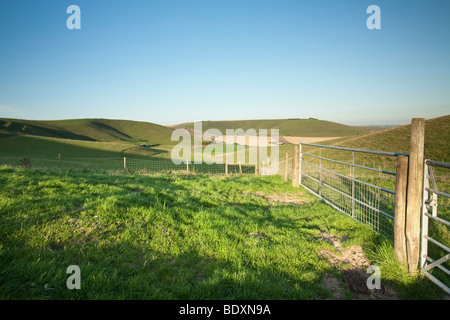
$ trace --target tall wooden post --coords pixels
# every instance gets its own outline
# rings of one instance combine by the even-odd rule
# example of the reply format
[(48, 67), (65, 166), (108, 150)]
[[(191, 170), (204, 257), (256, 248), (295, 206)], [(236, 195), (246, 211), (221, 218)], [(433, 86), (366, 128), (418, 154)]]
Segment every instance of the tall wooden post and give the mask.
[(292, 184), (294, 187), (298, 187), (299, 185), (299, 146), (297, 145), (294, 146), (293, 161), (293, 167)]
[(298, 181), (299, 179), (299, 185), (302, 185), (302, 166), (303, 158), (302, 145), (303, 144), (299, 143), (299, 162), (298, 160), (299, 166), (299, 176)]
[(287, 181), (288, 176), (288, 172), (289, 156), (287, 151), (285, 154), (285, 167), (284, 176), (284, 180)]
[(415, 275), (417, 272), (420, 253), (420, 229), (422, 198), (424, 156), (424, 144), (425, 122), (424, 118), (413, 118), (411, 126), (410, 154), (409, 159), (409, 169), (408, 178), (407, 197), (406, 220), (406, 239), (408, 266), (410, 274)]
[(408, 156), (400, 155), (397, 157), (397, 161), (395, 196), (395, 204), (394, 227), (394, 250), (398, 261), (403, 264), (406, 260), (407, 256), (406, 243), (406, 211), (407, 191), (408, 169)]
[(123, 163), (124, 167), (124, 171), (125, 170), (127, 169), (126, 164), (126, 157), (124, 157), (124, 165)]

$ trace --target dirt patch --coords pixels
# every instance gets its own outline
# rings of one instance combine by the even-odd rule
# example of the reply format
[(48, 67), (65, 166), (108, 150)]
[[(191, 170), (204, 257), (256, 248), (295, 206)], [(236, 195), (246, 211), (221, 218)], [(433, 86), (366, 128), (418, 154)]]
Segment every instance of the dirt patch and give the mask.
[(249, 236), (252, 236), (258, 238), (266, 238), (266, 236), (264, 234), (255, 232), (248, 233)]
[(261, 197), (267, 200), (272, 203), (283, 203), (290, 204), (299, 205), (299, 206), (304, 204), (308, 202), (303, 198), (302, 199), (302, 194), (296, 193), (281, 193), (277, 194), (267, 195), (262, 192), (254, 192), (244, 191), (243, 194), (251, 194), (258, 197)]
[(351, 293), (354, 300), (393, 300), (398, 299), (397, 293), (390, 287), (385, 285), (381, 282), (381, 289), (369, 289), (367, 283), (368, 278), (372, 275), (366, 272), (371, 264), (365, 256), (361, 247), (355, 245), (344, 249), (342, 243), (347, 238), (322, 232), (320, 240), (326, 241), (334, 246), (334, 250), (324, 249), (319, 254), (324, 258), (337, 270), (341, 270), (342, 278), (339, 280), (335, 275), (329, 274), (325, 274), (322, 282), (322, 286), (329, 291), (336, 299), (340, 299), (344, 298), (344, 294), (346, 287)]
[(336, 276), (332, 275), (333, 274), (326, 273), (323, 278), (321, 285), (331, 293), (335, 298), (339, 300), (344, 298), (344, 288), (342, 287), (342, 283), (338, 280)]

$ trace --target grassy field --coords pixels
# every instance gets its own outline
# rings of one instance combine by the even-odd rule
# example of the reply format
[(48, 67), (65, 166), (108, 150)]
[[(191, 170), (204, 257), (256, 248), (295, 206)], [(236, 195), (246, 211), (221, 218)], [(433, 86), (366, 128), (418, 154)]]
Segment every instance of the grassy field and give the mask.
[(27, 135), (49, 137), (64, 139), (105, 142), (118, 141), (137, 142), (151, 144), (172, 144), (171, 139), (172, 129), (152, 123), (124, 120), (98, 119), (79, 119), (61, 120), (45, 121), (31, 120), (9, 119), (0, 119), (0, 137), (20, 135)]
[[(266, 129), (268, 130), (267, 134), (270, 135), (270, 129), (279, 129), (279, 136), (286, 136), (319, 137), (335, 137), (348, 136), (367, 133), (375, 130), (379, 130), (379, 128), (358, 127), (345, 125), (329, 121), (314, 119), (270, 119), (265, 120), (244, 120), (222, 121), (202, 121), (202, 130), (205, 131), (212, 128), (219, 129), (224, 134), (226, 134), (226, 129), (241, 129), (245, 130), (250, 129), (254, 129), (258, 132), (259, 129)], [(189, 128), (194, 128), (194, 123), (183, 123), (182, 126)]]
[[(0, 174), (0, 298), (5, 299), (358, 299), (362, 298), (399, 299), (441, 299), (443, 294), (426, 279), (410, 277), (405, 268), (396, 263), (390, 244), (365, 226), (338, 212), (301, 189), (294, 188), (279, 177), (219, 176), (171, 174), (147, 175), (118, 175), (93, 172), (30, 170), (2, 167)], [(378, 294), (355, 292), (356, 280), (364, 274), (368, 264), (376, 264), (381, 270), (383, 292)], [(81, 270), (81, 290), (68, 290), (66, 268), (77, 264)]]

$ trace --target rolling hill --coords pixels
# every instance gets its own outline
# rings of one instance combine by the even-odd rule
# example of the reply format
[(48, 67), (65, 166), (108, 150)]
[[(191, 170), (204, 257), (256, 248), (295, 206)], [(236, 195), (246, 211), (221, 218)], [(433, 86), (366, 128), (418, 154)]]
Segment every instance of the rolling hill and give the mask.
[[(322, 137), (339, 137), (356, 135), (361, 134), (365, 134), (372, 131), (380, 130), (380, 128), (359, 127), (351, 126), (323, 120), (313, 119), (272, 119), (270, 120), (247, 120), (225, 121), (202, 121), (202, 127), (203, 131), (213, 128), (219, 129), (224, 135), (227, 129), (241, 129), (246, 130), (251, 128), (256, 130), (263, 129), (279, 129), (279, 136)], [(184, 123), (179, 125), (188, 128), (194, 128), (194, 122)]]
[[(321, 144), (333, 145), (353, 148), (377, 150), (392, 152), (409, 153), (411, 124), (401, 126), (372, 133), (361, 136), (327, 141)], [(437, 161), (450, 162), (450, 115), (425, 120), (425, 143), (424, 147), (425, 157)]]
[(10, 119), (0, 119), (0, 137), (8, 137), (20, 135), (27, 135), (65, 139), (104, 142), (118, 141), (151, 144), (173, 144), (170, 139), (173, 130), (164, 126), (146, 122), (141, 122), (125, 120), (93, 119), (84, 119), (62, 120), (45, 121)]
[(123, 120), (95, 119), (83, 119), (42, 121), (11, 119), (0, 119), (0, 157), (15, 157), (13, 158), (28, 156), (36, 158), (43, 158), (56, 159), (59, 153), (64, 159), (77, 158), (110, 158), (126, 156), (131, 156), (143, 158), (167, 158), (172, 145), (176, 143), (171, 141), (172, 129), (152, 123)]

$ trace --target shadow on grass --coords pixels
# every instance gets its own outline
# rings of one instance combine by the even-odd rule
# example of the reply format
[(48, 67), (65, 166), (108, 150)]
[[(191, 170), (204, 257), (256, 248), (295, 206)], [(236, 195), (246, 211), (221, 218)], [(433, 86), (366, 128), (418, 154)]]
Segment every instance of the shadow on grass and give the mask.
[[(68, 173), (1, 169), (3, 174), (12, 174), (0, 190), (5, 199), (0, 211), (3, 223), (0, 229), (0, 274), (1, 298), (10, 299), (296, 299), (327, 299), (333, 297), (321, 283), (323, 272), (331, 270), (314, 251), (326, 245), (318, 237), (322, 228), (331, 228), (337, 233), (351, 233), (352, 223), (337, 224), (332, 215), (338, 213), (332, 210), (324, 211), (327, 207), (319, 201), (301, 206), (287, 204), (272, 206), (265, 201), (257, 202), (249, 195), (232, 205), (226, 193), (218, 202), (204, 192), (209, 182), (207, 177), (187, 175), (116, 176), (88, 173)], [(70, 290), (66, 288), (67, 268), (71, 265), (78, 265), (81, 270), (81, 290)], [(249, 184), (249, 178), (231, 177), (224, 179), (234, 183)], [(407, 293), (415, 290), (417, 283), (399, 283)], [(205, 197), (191, 196), (203, 192)], [(262, 180), (254, 179), (257, 185)]]

